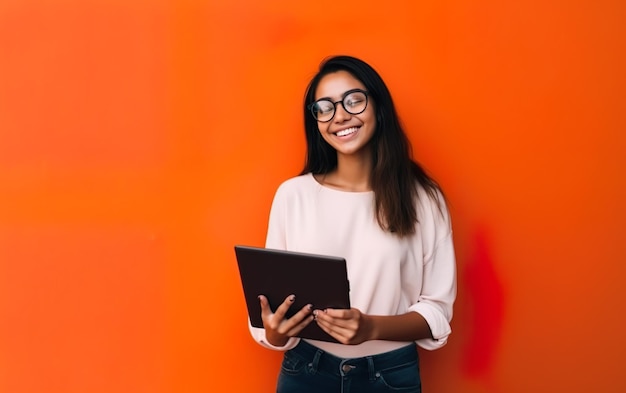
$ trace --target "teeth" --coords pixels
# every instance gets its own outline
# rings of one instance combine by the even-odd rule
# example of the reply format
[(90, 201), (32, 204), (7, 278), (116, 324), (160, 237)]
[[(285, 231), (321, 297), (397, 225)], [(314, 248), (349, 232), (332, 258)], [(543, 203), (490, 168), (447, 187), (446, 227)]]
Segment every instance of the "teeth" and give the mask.
[(348, 135), (357, 131), (357, 127), (354, 127), (350, 128), (337, 132), (336, 135), (340, 137)]

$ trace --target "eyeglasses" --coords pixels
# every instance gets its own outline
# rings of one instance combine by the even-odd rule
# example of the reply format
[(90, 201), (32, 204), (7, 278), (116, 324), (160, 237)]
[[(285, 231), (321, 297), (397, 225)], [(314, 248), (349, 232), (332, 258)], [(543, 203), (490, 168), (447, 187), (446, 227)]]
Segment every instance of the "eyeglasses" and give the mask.
[(368, 100), (368, 92), (360, 89), (353, 89), (344, 93), (342, 100), (334, 102), (332, 100), (324, 98), (314, 102), (308, 106), (314, 118), (320, 122), (327, 122), (331, 121), (336, 113), (336, 104), (341, 103), (344, 110), (348, 113), (354, 115), (362, 113), (367, 108)]

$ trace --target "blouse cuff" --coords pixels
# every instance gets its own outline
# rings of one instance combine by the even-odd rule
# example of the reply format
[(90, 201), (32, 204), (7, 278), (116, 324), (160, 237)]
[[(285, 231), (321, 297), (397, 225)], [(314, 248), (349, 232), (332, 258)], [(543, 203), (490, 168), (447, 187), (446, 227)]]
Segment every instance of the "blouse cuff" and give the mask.
[(445, 316), (440, 312), (434, 309), (431, 305), (424, 303), (418, 303), (410, 307), (410, 311), (418, 312), (427, 322), (430, 328), (433, 339), (430, 338), (417, 340), (416, 342), (418, 346), (427, 350), (435, 350), (444, 346), (447, 342), (448, 337), (451, 333), (451, 327), (449, 322)]
[(287, 343), (283, 346), (277, 346), (273, 345), (267, 340), (266, 335), (265, 329), (253, 327), (249, 325), (250, 330), (255, 340), (262, 345), (267, 348), (278, 351), (286, 351), (291, 349), (295, 347), (299, 342), (300, 338), (296, 337), (292, 337), (288, 339)]

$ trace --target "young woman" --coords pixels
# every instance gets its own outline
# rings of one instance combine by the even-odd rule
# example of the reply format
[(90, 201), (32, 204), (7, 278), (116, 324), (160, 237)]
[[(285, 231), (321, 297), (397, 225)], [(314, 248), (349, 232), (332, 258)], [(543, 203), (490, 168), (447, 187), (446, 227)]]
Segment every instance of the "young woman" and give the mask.
[[(276, 392), (421, 392), (417, 346), (430, 350), (442, 347), (451, 333), (450, 324), (456, 292), (456, 269), (450, 220), (441, 189), (411, 157), (410, 144), (400, 124), (390, 93), (378, 73), (365, 62), (347, 55), (326, 59), (308, 86), (305, 97), (304, 110), (307, 147), (306, 163), (300, 175), (284, 182), (276, 191), (269, 219), (266, 247), (271, 248), (344, 257), (348, 265), (352, 308), (347, 310), (331, 309), (317, 310), (308, 304), (289, 319), (284, 316), (295, 298), (289, 296), (275, 311), (271, 310), (265, 297), (260, 296), (264, 329), (250, 328), (253, 337), (264, 346), (285, 352)], [(309, 323), (315, 323), (340, 343), (335, 343), (297, 338), (298, 334)]]

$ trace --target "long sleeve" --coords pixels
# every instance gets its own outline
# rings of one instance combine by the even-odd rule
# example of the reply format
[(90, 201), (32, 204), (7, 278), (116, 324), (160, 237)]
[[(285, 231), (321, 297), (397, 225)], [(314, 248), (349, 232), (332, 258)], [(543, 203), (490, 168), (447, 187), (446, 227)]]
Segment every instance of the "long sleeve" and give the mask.
[[(285, 236), (285, 225), (284, 206), (282, 202), (283, 195), (279, 188), (274, 198), (270, 212), (266, 242), (265, 248), (282, 249), (286, 249)], [(295, 337), (289, 339), (285, 346), (279, 347), (273, 345), (268, 342), (265, 333), (265, 329), (254, 327), (248, 322), (250, 332), (254, 340), (260, 344), (270, 349), (281, 351), (289, 350), (297, 345), (300, 339)]]
[(448, 337), (451, 333), (450, 323), (453, 315), (453, 306), (456, 296), (456, 264), (451, 225), (449, 214), (443, 196), (439, 195), (439, 206), (422, 192), (420, 202), (420, 222), (418, 226), (423, 261), (421, 287), (419, 291), (418, 301), (410, 306), (408, 310), (420, 313), (426, 319), (434, 339), (417, 340), (417, 344), (424, 349), (432, 350), (437, 349), (446, 344)]
[(416, 344), (425, 349), (432, 350), (437, 349), (445, 345), (451, 332), (450, 322), (453, 314), (453, 305), (456, 295), (456, 273), (454, 252), (451, 233), (438, 243), (432, 257), (424, 266), (424, 275), (422, 289), (418, 302), (408, 309), (420, 313), (425, 319), (429, 325), (434, 339), (426, 339), (418, 340)]

